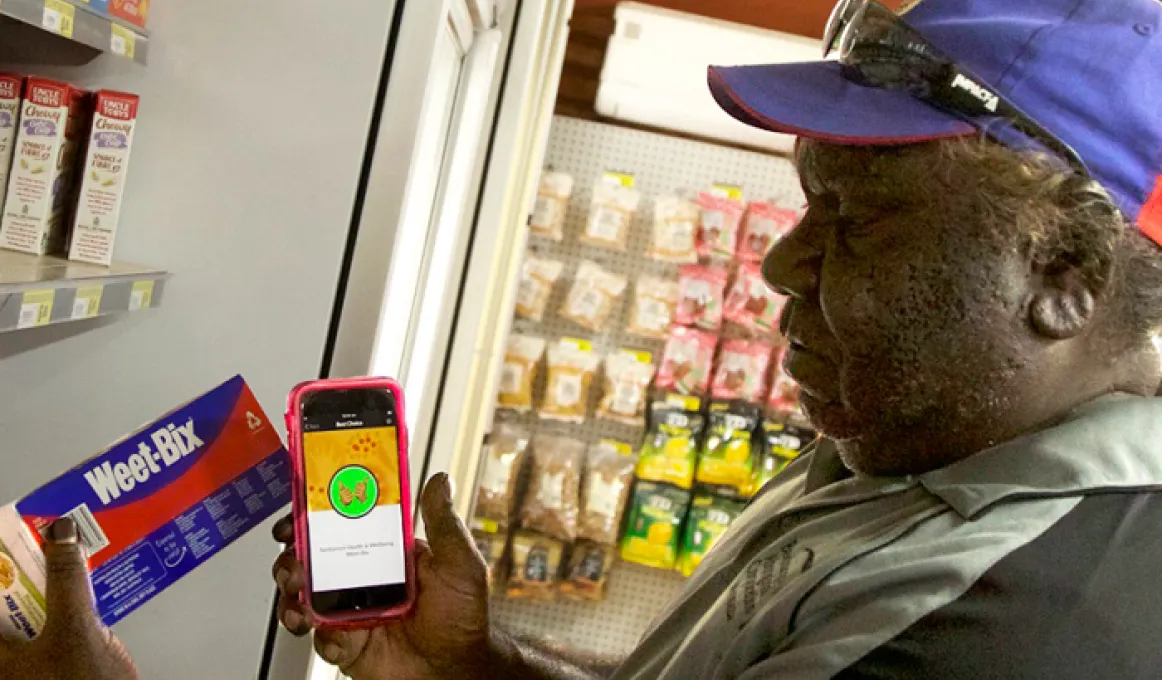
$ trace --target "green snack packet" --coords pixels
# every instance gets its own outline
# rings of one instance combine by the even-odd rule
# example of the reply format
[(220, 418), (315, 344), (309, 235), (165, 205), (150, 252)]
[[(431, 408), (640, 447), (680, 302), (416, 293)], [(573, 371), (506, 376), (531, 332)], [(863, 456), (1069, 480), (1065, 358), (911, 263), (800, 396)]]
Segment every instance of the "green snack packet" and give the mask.
[(673, 569), (676, 563), (681, 526), (690, 504), (690, 492), (670, 486), (647, 482), (639, 482), (635, 490), (626, 533), (621, 546), (621, 556), (624, 561), (662, 569)]
[(740, 402), (715, 402), (710, 405), (709, 428), (700, 458), (695, 481), (704, 484), (728, 487), (743, 495), (747, 494), (755, 475), (756, 457), (752, 442), (760, 417), (759, 408), (753, 405)]
[(700, 494), (693, 499), (682, 542), (680, 555), (677, 561), (677, 570), (688, 577), (696, 570), (706, 555), (726, 532), (729, 527), (743, 510), (743, 504), (718, 497)]
[(651, 406), (651, 425), (640, 450), (637, 472), (638, 479), (669, 483), (684, 489), (692, 487), (698, 456), (698, 442), (705, 425), (704, 415), (659, 401)]
[(816, 439), (817, 435), (815, 431), (788, 423), (772, 422), (765, 422), (763, 428), (765, 441), (761, 461), (754, 477), (754, 481), (750, 495), (756, 493), (788, 465), (792, 461), (796, 459), (807, 445)]

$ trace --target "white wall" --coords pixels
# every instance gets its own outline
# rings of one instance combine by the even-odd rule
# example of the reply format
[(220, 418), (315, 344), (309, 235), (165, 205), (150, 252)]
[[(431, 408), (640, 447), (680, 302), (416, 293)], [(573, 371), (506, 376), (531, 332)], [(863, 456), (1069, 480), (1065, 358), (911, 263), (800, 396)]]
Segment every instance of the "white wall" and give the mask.
[[(117, 251), (118, 258), (167, 268), (174, 273), (160, 309), (116, 319), (0, 336), (0, 502), (11, 500), (104, 447), (115, 438), (237, 372), (247, 377), (269, 414), (279, 419), (285, 394), (295, 382), (317, 376), (394, 2), (371, 0), (331, 3), (314, 0), (162, 0), (152, 4), (150, 63), (146, 68), (104, 56), (87, 67), (54, 72), (86, 84), (140, 92), (142, 105)], [(261, 527), (115, 627), (149, 679), (253, 678), (258, 663), (272, 588), (270, 564), (276, 548)]]

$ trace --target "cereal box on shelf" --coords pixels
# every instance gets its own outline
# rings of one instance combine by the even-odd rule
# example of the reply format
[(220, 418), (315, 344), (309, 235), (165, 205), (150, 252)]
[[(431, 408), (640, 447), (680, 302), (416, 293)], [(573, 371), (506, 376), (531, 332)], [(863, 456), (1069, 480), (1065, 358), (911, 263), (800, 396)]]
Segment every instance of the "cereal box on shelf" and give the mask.
[(34, 639), (45, 627), (45, 564), (41, 548), (42, 534), (56, 519), (66, 515), (76, 521), (79, 538), (89, 553), (96, 612), (107, 626), (119, 621), (287, 504), (290, 499), (290, 460), (273, 425), (264, 413), (245, 381), (238, 375), (213, 390), (162, 417), (14, 503), (0, 507), (0, 638)]
[(66, 244), (67, 217), (75, 182), (76, 157), (80, 147), (90, 101), (89, 93), (62, 82), (30, 77), (27, 81), (21, 107), (21, 115), (0, 228), (0, 247), (38, 255), (63, 250)]
[(20, 113), (20, 105), (23, 92), (23, 77), (0, 72), (0, 211), (4, 203), (8, 182), (9, 169), (11, 164)]
[(109, 9), (108, 13), (114, 17), (121, 19), (136, 26), (144, 28), (147, 23), (150, 5), (150, 0), (107, 0)]
[(102, 90), (95, 95), (95, 106), (85, 159), (81, 168), (80, 186), (70, 242), (69, 259), (109, 266), (111, 261), (136, 121), (139, 100), (136, 95)]

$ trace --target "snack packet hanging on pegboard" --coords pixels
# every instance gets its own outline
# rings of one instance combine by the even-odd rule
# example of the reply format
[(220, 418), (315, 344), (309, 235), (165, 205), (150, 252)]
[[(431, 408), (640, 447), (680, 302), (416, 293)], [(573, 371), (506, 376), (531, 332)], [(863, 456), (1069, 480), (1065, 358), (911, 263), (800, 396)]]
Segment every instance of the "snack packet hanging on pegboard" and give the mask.
[(559, 541), (529, 531), (519, 531), (514, 534), (512, 540), (512, 563), (507, 583), (506, 594), (511, 599), (554, 600), (565, 546)]
[(646, 256), (661, 261), (681, 264), (688, 263), (696, 263), (698, 259), (697, 234), (700, 215), (700, 208), (694, 203), (672, 194), (656, 197), (652, 240)]
[(694, 326), (707, 330), (716, 331), (722, 326), (724, 297), (727, 278), (727, 271), (717, 267), (694, 265), (685, 265), (680, 268), (679, 289), (679, 301), (675, 316), (675, 323), (681, 326)]
[(739, 240), (738, 257), (739, 261), (757, 264), (761, 263), (774, 244), (796, 226), (800, 219), (799, 212), (763, 202), (752, 202), (748, 207), (742, 230), (742, 234)]
[(663, 403), (655, 403), (651, 409), (650, 425), (640, 450), (636, 472), (639, 479), (667, 483), (687, 490), (692, 486), (698, 459), (699, 444), (705, 424), (705, 418), (701, 413)]
[(643, 425), (649, 385), (654, 376), (655, 368), (652, 362), (652, 356), (647, 352), (628, 350), (621, 350), (606, 357), (604, 375), (604, 388), (598, 411), (598, 417), (633, 426)]
[(477, 491), (475, 518), (503, 531), (509, 526), (515, 508), (518, 483), (530, 437), (527, 428), (507, 423), (498, 423), (494, 429), (483, 449), (483, 457), (480, 481)]
[(534, 256), (528, 258), (522, 266), (521, 278), (517, 294), (516, 313), (519, 317), (538, 322), (542, 320), (551, 297), (554, 286), (561, 275), (564, 265), (561, 261), (539, 258)]
[(700, 455), (695, 479), (698, 483), (730, 489), (731, 495), (746, 496), (750, 490), (758, 457), (754, 437), (760, 421), (760, 414), (757, 406), (740, 402), (715, 402), (710, 405), (707, 433)]
[(584, 452), (584, 445), (577, 440), (560, 436), (536, 435), (532, 443), (532, 465), (529, 486), (521, 509), (520, 524), (522, 528), (535, 531), (560, 540), (570, 541), (576, 539), (581, 476)]
[(574, 186), (574, 180), (572, 176), (559, 172), (545, 171), (541, 177), (533, 213), (530, 219), (530, 230), (533, 234), (556, 241), (563, 240), (564, 228), (568, 207)]
[(703, 395), (709, 386), (718, 337), (704, 331), (679, 327), (672, 330), (664, 350), (662, 364), (655, 383), (659, 389), (690, 395)]
[(624, 561), (667, 570), (675, 567), (678, 551), (681, 527), (690, 504), (690, 491), (650, 482), (639, 481), (636, 486), (627, 524), (626, 533), (621, 545), (621, 556)]
[(568, 599), (582, 601), (599, 601), (604, 599), (606, 582), (613, 563), (615, 548), (584, 541), (580, 541), (572, 547), (565, 578), (559, 586), (560, 593)]
[(678, 302), (679, 286), (677, 281), (663, 279), (651, 276), (641, 276), (637, 282), (627, 332), (638, 336), (657, 339), (665, 338), (672, 325)]
[(703, 560), (727, 531), (743, 510), (743, 505), (737, 502), (705, 494), (699, 494), (694, 497), (686, 523), (676, 569), (687, 577), (691, 576)]
[(545, 390), (538, 412), (541, 418), (577, 423), (582, 423), (586, 420), (591, 386), (600, 360), (593, 352), (591, 343), (585, 340), (564, 338), (548, 349), (548, 369)]
[(626, 279), (603, 269), (599, 264), (585, 259), (580, 264), (572, 286), (561, 309), (560, 316), (596, 333), (603, 332), (627, 285)]
[(585, 244), (622, 251), (626, 250), (631, 226), (641, 199), (640, 193), (634, 189), (602, 178), (595, 184), (590, 214), (580, 241)]
[(729, 260), (734, 258), (741, 221), (745, 209), (742, 203), (738, 200), (716, 196), (707, 192), (700, 192), (696, 202), (700, 210), (700, 218), (697, 248), (699, 258)]
[(711, 394), (714, 399), (741, 400), (753, 403), (760, 403), (765, 392), (766, 378), (773, 350), (773, 346), (766, 342), (737, 339), (731, 339), (723, 342), (718, 361), (718, 366), (711, 389)]
[(731, 286), (724, 305), (724, 319), (730, 323), (760, 337), (766, 337), (778, 327), (778, 319), (786, 303), (787, 298), (773, 291), (763, 278), (760, 266), (756, 264), (744, 264), (739, 267), (733, 286)]
[(636, 461), (629, 444), (612, 440), (603, 440), (590, 449), (582, 489), (582, 505), (578, 525), (578, 537), (606, 545), (615, 545), (634, 476)]
[(531, 410), (533, 403), (533, 392), (538, 366), (544, 354), (545, 348), (545, 339), (519, 334), (512, 334), (509, 339), (501, 372), (498, 393), (498, 407), (524, 412)]

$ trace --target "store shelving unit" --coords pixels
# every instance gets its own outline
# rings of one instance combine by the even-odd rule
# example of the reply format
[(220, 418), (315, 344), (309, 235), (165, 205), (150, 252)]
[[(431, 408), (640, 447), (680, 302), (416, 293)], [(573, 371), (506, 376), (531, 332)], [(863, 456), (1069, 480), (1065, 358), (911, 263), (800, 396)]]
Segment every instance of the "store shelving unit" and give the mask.
[(0, 16), (8, 17), (102, 52), (109, 52), (145, 64), (147, 60), (149, 44), (148, 34), (142, 29), (100, 13), (81, 0), (0, 0)]
[(106, 267), (74, 262), (51, 256), (40, 257), (0, 250), (0, 333), (87, 319), (119, 313), (137, 311), (158, 306), (169, 274), (161, 270), (132, 264), (115, 262), (111, 267)]

